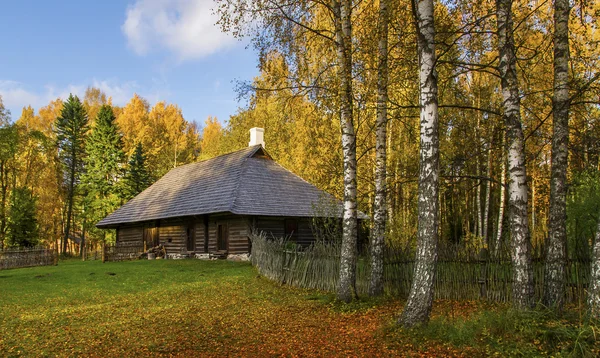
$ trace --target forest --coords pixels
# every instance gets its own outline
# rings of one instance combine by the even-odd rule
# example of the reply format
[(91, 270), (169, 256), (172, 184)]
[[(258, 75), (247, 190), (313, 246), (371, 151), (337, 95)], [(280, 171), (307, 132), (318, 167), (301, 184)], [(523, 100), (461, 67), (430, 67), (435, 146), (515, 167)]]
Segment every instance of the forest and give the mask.
[[(339, 298), (351, 300), (353, 261), (356, 249), (356, 209), (371, 216), (371, 251), (387, 242), (410, 244), (422, 252), (422, 277), (427, 281), (438, 243), (510, 251), (523, 283), (515, 297), (516, 306), (530, 306), (527, 281), (531, 250), (545, 251), (548, 262), (558, 267), (569, 257), (591, 257), (600, 215), (600, 55), (598, 25), (599, 4), (594, 1), (457, 1), (447, 2), (388, 0), (375, 1), (263, 1), (223, 0), (215, 2), (222, 29), (249, 40), (259, 54), (259, 77), (237, 84), (239, 94), (246, 102), (231, 118), (208, 118), (200, 124), (186, 120), (177, 105), (164, 102), (153, 104), (135, 94), (124, 107), (114, 105), (110, 96), (90, 86), (83, 97), (58, 98), (42, 108), (24, 107), (20, 115), (8, 113), (0, 103), (0, 246), (60, 245), (61, 252), (69, 251), (66, 238), (83, 239), (91, 245), (113, 240), (112, 234), (94, 228), (95, 223), (176, 166), (217, 156), (246, 146), (250, 127), (264, 127), (267, 151), (283, 166), (344, 201), (350, 211), (344, 213), (342, 256), (350, 259), (342, 263)], [(547, 271), (548, 282), (554, 282), (551, 270)], [(559, 298), (547, 300), (561, 305)]]

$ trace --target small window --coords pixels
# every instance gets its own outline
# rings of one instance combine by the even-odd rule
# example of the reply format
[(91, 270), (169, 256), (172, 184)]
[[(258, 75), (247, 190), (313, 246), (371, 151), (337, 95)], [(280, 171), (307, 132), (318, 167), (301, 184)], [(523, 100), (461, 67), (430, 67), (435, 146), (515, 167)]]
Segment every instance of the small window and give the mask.
[(290, 239), (294, 241), (297, 241), (298, 233), (298, 223), (296, 219), (285, 219), (284, 223), (285, 227), (285, 237)]

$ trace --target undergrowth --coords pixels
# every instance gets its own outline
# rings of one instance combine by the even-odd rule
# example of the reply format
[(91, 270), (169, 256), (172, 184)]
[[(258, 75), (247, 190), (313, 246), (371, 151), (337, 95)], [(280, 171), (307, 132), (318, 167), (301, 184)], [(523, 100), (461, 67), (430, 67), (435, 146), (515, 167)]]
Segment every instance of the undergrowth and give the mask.
[(522, 356), (531, 357), (535, 356), (594, 357), (600, 356), (600, 327), (597, 322), (591, 322), (583, 319), (574, 311), (567, 311), (560, 316), (549, 310), (541, 308), (530, 311), (517, 311), (507, 308), (498, 308), (479, 311), (468, 317), (450, 318), (446, 315), (433, 318), (428, 324), (410, 329), (404, 329), (395, 327), (390, 329), (390, 340), (398, 342), (404, 342), (408, 339), (418, 346), (419, 342), (436, 342), (440, 344), (448, 344), (455, 347), (459, 352), (463, 347), (486, 356), (491, 355), (511, 357), (516, 356)]

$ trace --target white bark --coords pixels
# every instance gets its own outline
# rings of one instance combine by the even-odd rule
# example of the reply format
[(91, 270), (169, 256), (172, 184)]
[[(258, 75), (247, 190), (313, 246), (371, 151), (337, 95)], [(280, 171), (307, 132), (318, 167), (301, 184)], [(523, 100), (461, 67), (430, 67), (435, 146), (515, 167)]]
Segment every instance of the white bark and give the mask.
[(388, 96), (387, 92), (388, 72), (387, 63), (388, 41), (388, 15), (387, 0), (380, 0), (378, 32), (379, 36), (378, 53), (378, 92), (377, 107), (376, 152), (374, 220), (371, 244), (371, 277), (369, 289), (369, 295), (374, 296), (383, 294), (383, 255), (387, 207), (386, 196), (386, 153), (387, 135), (386, 131), (387, 123), (387, 104)]
[(564, 302), (565, 288), (566, 242), (566, 222), (567, 218), (566, 209), (568, 154), (569, 128), (569, 91), (568, 80), (569, 48), (568, 27), (570, 7), (568, 0), (555, 0), (554, 21), (555, 25), (554, 40), (554, 82), (553, 105), (553, 137), (552, 142), (550, 212), (548, 218), (548, 236), (546, 244), (546, 260), (544, 280), (544, 294), (543, 301), (545, 305), (561, 310)]
[(598, 225), (594, 244), (592, 254), (590, 285), (588, 293), (588, 306), (590, 311), (590, 315), (596, 320), (600, 320), (600, 217), (599, 215)]
[(511, 236), (511, 257), (513, 265), (513, 281), (512, 285), (513, 297), (513, 307), (520, 309), (525, 309), (533, 306), (533, 274), (531, 258), (531, 247), (528, 217), (528, 192), (524, 145), (524, 138), (520, 115), (520, 102), (518, 82), (516, 70), (516, 58), (513, 33), (512, 0), (497, 0), (498, 45), (499, 49), (499, 69), (501, 81), (503, 104), (503, 116), (507, 129), (509, 186), (508, 190), (509, 208), (509, 217)]
[[(491, 181), (487, 179), (486, 186), (484, 206), (483, 229), (483, 239), (485, 244), (489, 248), (488, 232), (489, 216), (490, 203), (491, 189)], [(487, 152), (487, 178), (491, 178), (491, 151), (488, 147)]]
[(353, 119), (352, 64), (352, 35), (351, 18), (352, 2), (348, 0), (340, 1), (335, 0), (331, 3), (334, 10), (336, 39), (335, 39), (340, 82), (340, 89), (339, 93), (342, 139), (344, 183), (344, 202), (342, 243), (340, 263), (340, 273), (337, 292), (337, 298), (347, 303), (357, 297), (356, 288), (357, 225), (356, 157), (356, 140)]
[(437, 251), (439, 220), (439, 147), (438, 120), (438, 94), (435, 46), (434, 9), (433, 0), (413, 0), (413, 10), (416, 18), (420, 73), (420, 161), (418, 191), (418, 225), (416, 263), (409, 297), (399, 322), (403, 325), (408, 327), (428, 321), (433, 299), (435, 270), (437, 258)]
[(503, 137), (502, 152), (501, 176), (500, 181), (501, 182), (500, 189), (499, 207), (497, 232), (496, 236), (494, 252), (496, 255), (499, 253), (500, 247), (503, 228), (504, 213), (506, 198), (505, 191), (506, 193), (506, 163), (507, 159), (506, 156), (505, 141), (505, 137)]

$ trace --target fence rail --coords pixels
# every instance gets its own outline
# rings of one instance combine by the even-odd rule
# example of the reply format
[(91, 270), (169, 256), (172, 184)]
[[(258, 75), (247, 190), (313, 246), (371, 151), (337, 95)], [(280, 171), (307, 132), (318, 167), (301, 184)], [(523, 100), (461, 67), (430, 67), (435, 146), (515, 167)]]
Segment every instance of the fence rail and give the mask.
[[(495, 258), (477, 250), (452, 247), (441, 247), (435, 276), (435, 298), (440, 299), (467, 300), (484, 300), (496, 302), (511, 302), (512, 272), (511, 262), (506, 256)], [(337, 286), (339, 271), (339, 246), (318, 244), (306, 248), (296, 247), (282, 240), (267, 239), (263, 236), (253, 236), (251, 261), (261, 274), (277, 282), (299, 287), (335, 292)], [(409, 293), (415, 264), (414, 251), (410, 247), (386, 246), (384, 256), (384, 287), (386, 292), (393, 295), (406, 298)], [(585, 292), (590, 280), (590, 260), (586, 259), (568, 260), (566, 269), (567, 279), (567, 287), (566, 298), (567, 302), (581, 302), (585, 297)], [(368, 257), (362, 254), (357, 261), (357, 290), (359, 294), (366, 294), (368, 290), (370, 270)], [(541, 299), (543, 291), (544, 263), (540, 256), (533, 260), (536, 299)]]
[(57, 254), (55, 250), (43, 247), (36, 247), (32, 248), (11, 248), (0, 251), (0, 270), (28, 267), (53, 265), (57, 264)]

